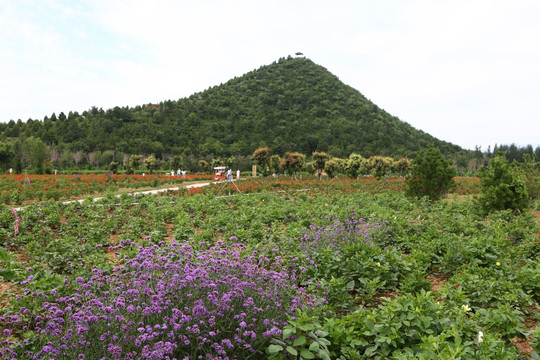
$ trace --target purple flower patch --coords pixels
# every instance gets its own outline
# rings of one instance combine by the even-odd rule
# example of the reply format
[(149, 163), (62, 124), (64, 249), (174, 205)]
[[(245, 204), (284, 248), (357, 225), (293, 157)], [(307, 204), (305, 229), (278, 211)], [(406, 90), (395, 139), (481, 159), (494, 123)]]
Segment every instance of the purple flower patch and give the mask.
[[(28, 355), (33, 358), (75, 359), (79, 358), (136, 359), (196, 358), (213, 359), (245, 359), (263, 355), (271, 337), (280, 335), (288, 316), (295, 315), (297, 308), (319, 306), (323, 300), (309, 295), (295, 285), (295, 278), (284, 268), (276, 270), (276, 264), (254, 252), (243, 258), (239, 253), (245, 249), (243, 244), (223, 245), (196, 252), (188, 243), (174, 243), (140, 247), (136, 257), (129, 260), (112, 275), (105, 275), (100, 269), (95, 269), (90, 279), (76, 278), (78, 286), (72, 297), (60, 297), (54, 302), (46, 303), (34, 330), (43, 342), (34, 353)], [(22, 344), (12, 344), (1, 350), (7, 355), (22, 350)]]

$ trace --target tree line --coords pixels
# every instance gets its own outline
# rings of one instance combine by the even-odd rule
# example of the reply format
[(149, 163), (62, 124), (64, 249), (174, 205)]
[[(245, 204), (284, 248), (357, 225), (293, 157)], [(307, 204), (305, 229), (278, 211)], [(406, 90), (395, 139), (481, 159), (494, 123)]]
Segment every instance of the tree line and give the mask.
[[(339, 173), (354, 177), (371, 174), (377, 177), (382, 177), (390, 175), (405, 176), (410, 168), (411, 160), (407, 157), (395, 158), (387, 156), (375, 155), (367, 157), (357, 153), (353, 153), (346, 157), (337, 157), (325, 152), (316, 151), (308, 154), (296, 151), (288, 151), (283, 154), (274, 153), (269, 147), (259, 147), (250, 155), (213, 156), (215, 155), (198, 156), (194, 154), (161, 154), (161, 158), (154, 154), (130, 154), (117, 150), (93, 151), (89, 152), (65, 150), (61, 152), (37, 138), (30, 137), (23, 140), (9, 141), (0, 141), (0, 171), (6, 173), (10, 167), (15, 174), (27, 171), (40, 174), (51, 173), (55, 170), (63, 172), (92, 171), (111, 171), (115, 173), (157, 172), (183, 169), (193, 173), (210, 172), (217, 165), (248, 172), (253, 164), (258, 165), (260, 173), (267, 175), (276, 173), (305, 171), (331, 175)], [(473, 175), (480, 169), (486, 166), (497, 153), (504, 153), (510, 162), (525, 163), (536, 163), (540, 156), (540, 147), (534, 148), (530, 145), (523, 147), (513, 144), (494, 146), (494, 152), (489, 149), (483, 152), (478, 148), (464, 159), (460, 153), (448, 157), (458, 175)]]

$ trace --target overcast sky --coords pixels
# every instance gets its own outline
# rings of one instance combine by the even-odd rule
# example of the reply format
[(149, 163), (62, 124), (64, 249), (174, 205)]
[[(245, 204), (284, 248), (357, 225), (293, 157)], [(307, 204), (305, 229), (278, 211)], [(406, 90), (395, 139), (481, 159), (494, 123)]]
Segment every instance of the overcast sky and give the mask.
[(88, 110), (93, 106), (104, 109), (183, 98), (300, 51), (308, 58), (327, 69), (392, 115), (438, 138), (473, 150), (477, 144), (485, 150), (494, 144), (540, 145), (540, 0), (375, 0), (327, 1), (290, 0), (256, 1), (155, 0), (149, 1), (123, 0), (0, 0), (0, 121), (40, 119), (53, 113)]

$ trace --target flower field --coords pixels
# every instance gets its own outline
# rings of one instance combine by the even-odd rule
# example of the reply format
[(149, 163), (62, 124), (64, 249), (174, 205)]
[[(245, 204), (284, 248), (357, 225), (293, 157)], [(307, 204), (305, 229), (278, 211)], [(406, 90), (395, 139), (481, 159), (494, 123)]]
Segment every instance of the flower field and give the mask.
[[(402, 195), (404, 181), (371, 179), (326, 181), (269, 178), (163, 193), (157, 196), (107, 194), (102, 200), (65, 204), (49, 200), (17, 211), (5, 206), (0, 212), (0, 358), (13, 359), (504, 359), (534, 358), (540, 350), (538, 323), (540, 316), (540, 226), (537, 213), (496, 212), (484, 218), (471, 200), (443, 201), (412, 200)], [(457, 178), (456, 196), (477, 193), (478, 180)]]
[[(268, 190), (279, 191), (299, 190), (308, 188), (321, 193), (325, 193), (334, 191), (345, 192), (366, 192), (371, 194), (392, 192), (396, 193), (400, 193), (404, 191), (407, 181), (403, 178), (390, 178), (381, 180), (377, 180), (373, 177), (365, 177), (357, 179), (351, 179), (347, 178), (321, 182), (312, 176), (305, 179), (286, 179), (260, 178), (244, 180), (234, 185), (230, 184), (225, 187), (226, 192), (235, 191), (239, 191), (245, 193), (259, 192)], [(475, 177), (454, 177), (455, 187), (450, 195), (470, 195), (479, 193), (479, 187), (480, 179)], [(216, 190), (212, 188), (199, 188), (195, 189), (191, 189), (191, 193), (206, 193), (210, 192), (215, 193)]]
[(125, 175), (103, 174), (97, 175), (93, 174), (87, 175), (22, 175), (0, 175), (0, 204), (21, 204), (44, 200), (65, 200), (99, 194), (114, 192), (124, 189), (134, 190), (144, 188), (154, 188), (166, 185), (175, 185), (194, 180), (210, 180), (212, 175), (188, 175), (184, 178), (175, 176), (161, 175)]

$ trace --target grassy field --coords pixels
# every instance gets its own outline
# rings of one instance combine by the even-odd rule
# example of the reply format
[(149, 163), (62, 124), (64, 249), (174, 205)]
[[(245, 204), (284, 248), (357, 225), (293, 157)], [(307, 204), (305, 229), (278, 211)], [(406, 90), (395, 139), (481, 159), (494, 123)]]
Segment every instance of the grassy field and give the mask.
[(507, 359), (534, 358), (539, 351), (540, 283), (540, 227), (537, 211), (515, 214), (505, 210), (482, 216), (472, 200), (476, 179), (469, 179), (443, 201), (412, 200), (403, 195), (403, 180), (377, 181), (373, 179), (328, 181), (281, 178), (238, 181), (234, 184), (217, 184), (206, 188), (169, 192), (154, 196), (106, 194), (102, 200), (68, 204), (47, 200), (14, 212), (8, 207), (0, 212), (0, 244), (4, 250), (1, 285), (1, 353), (5, 358), (110, 359), (190, 358), (229, 359)]

